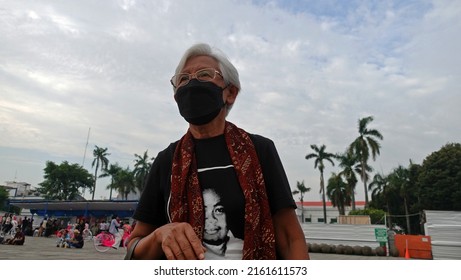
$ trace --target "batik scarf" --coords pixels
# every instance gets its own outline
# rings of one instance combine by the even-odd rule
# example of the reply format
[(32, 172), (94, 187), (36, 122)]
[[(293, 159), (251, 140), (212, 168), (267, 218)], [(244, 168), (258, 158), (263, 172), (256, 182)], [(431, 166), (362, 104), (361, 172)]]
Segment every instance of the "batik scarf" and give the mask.
[[(276, 259), (274, 230), (265, 185), (261, 168), (254, 145), (247, 133), (230, 122), (226, 122), (224, 134), (227, 147), (245, 199), (245, 211), (244, 234), (243, 259)], [(172, 165), (171, 192), (169, 211), (171, 222), (188, 222), (193, 228), (198, 237), (203, 239), (204, 221), (204, 210), (202, 192), (199, 182), (194, 149), (194, 140), (189, 130), (180, 140), (174, 153)]]

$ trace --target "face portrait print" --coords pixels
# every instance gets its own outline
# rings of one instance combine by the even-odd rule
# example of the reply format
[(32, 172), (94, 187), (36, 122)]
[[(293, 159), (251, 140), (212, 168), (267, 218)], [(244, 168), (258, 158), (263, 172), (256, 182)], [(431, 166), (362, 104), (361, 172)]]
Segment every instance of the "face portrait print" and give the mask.
[(224, 244), (227, 240), (227, 235), (228, 231), (224, 206), (222, 205), (220, 196), (212, 189), (207, 189), (203, 191), (203, 197), (205, 212), (205, 223), (204, 238), (204, 242), (213, 245), (220, 245)]

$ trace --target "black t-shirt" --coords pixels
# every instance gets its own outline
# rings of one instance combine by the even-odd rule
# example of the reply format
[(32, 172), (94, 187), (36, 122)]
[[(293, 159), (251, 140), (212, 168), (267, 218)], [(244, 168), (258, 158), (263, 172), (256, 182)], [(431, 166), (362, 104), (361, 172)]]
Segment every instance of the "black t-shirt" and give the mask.
[[(199, 174), (199, 179), (202, 189), (212, 188), (216, 190), (221, 190), (227, 207), (226, 214), (231, 217), (229, 224), (233, 233), (237, 236), (243, 236), (244, 210), (244, 199), (233, 167), (227, 167), (232, 164), (225, 143), (224, 136), (219, 136), (214, 138), (196, 141), (196, 155)], [(153, 163), (138, 205), (133, 217), (136, 220), (158, 227), (168, 223), (168, 203), (170, 192), (172, 159), (177, 143), (175, 142), (159, 153)], [(272, 215), (282, 208), (296, 208), (286, 174), (274, 144), (272, 140), (258, 135), (249, 134), (251, 139), (254, 144), (262, 170)]]
[(216, 218), (215, 216), (222, 214), (218, 212), (214, 215), (212, 209), (207, 209), (214, 207), (214, 212), (218, 211), (225, 212), (226, 222), (227, 227), (236, 238), (243, 239), (245, 206), (245, 199), (230, 157), (226, 144), (224, 135), (219, 136), (207, 139), (195, 140), (195, 153), (197, 162), (198, 176), (203, 195), (204, 205), (206, 209), (205, 214), (205, 233), (207, 228)]

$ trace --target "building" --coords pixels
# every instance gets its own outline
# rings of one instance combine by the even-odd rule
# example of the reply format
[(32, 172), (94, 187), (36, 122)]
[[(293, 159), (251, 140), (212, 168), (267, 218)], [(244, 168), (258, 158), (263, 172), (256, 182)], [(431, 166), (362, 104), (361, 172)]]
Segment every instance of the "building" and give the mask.
[(20, 197), (29, 196), (35, 194), (35, 190), (33, 190), (32, 191), (31, 184), (25, 182), (7, 181), (6, 180), (6, 185), (2, 186), (8, 191), (10, 197)]
[[(296, 202), (297, 206), (296, 213), (300, 222), (309, 223), (324, 223), (323, 205), (323, 201), (304, 201), (303, 203), (299, 202)], [(331, 224), (339, 222), (339, 213), (338, 208), (334, 207), (330, 201), (326, 201), (326, 209), (327, 223)], [(356, 201), (356, 209), (364, 209), (365, 205), (365, 201)], [(345, 212), (346, 216), (352, 210), (350, 206), (346, 206)]]

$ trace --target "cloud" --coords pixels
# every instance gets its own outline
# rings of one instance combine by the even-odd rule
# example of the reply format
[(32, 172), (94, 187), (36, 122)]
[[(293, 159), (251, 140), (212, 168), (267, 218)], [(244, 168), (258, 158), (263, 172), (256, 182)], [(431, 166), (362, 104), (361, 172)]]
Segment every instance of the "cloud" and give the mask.
[[(19, 174), (17, 180), (27, 180), (35, 186), (42, 181), (38, 164), (47, 160), (82, 162), (88, 130), (91, 126), (85, 166), (91, 170), (91, 152), (94, 146), (108, 147), (111, 161), (125, 166), (132, 165), (135, 153), (140, 154), (147, 150), (152, 157), (182, 135), (187, 128), (175, 105), (169, 80), (183, 51), (193, 43), (205, 41), (223, 50), (240, 71), (242, 90), (228, 119), (250, 132), (264, 135), (275, 141), (292, 186), (303, 179), (313, 190), (306, 199), (317, 199), (318, 171), (303, 157), (309, 153), (311, 144), (326, 144), (328, 152), (342, 152), (357, 135), (357, 119), (370, 115), (375, 117), (372, 127), (381, 131), (384, 136), (381, 155), (374, 164), (376, 170), (388, 172), (399, 164), (406, 164), (410, 158), (417, 162), (449, 141), (459, 141), (461, 134), (455, 129), (461, 121), (457, 108), (461, 102), (459, 94), (460, 58), (457, 53), (461, 46), (459, 37), (461, 5), (455, 1), (366, 1), (209, 1), (197, 2), (182, 0), (178, 1), (36, 1), (32, 2), (16, 1), (5, 3), (0, 13), (0, 114), (2, 139), (0, 143), (1, 170), (0, 179), (6, 181)], [(34, 164), (28, 164), (26, 158), (34, 150)], [(327, 167), (326, 175), (338, 168)], [(364, 193), (358, 185), (359, 198)]]

